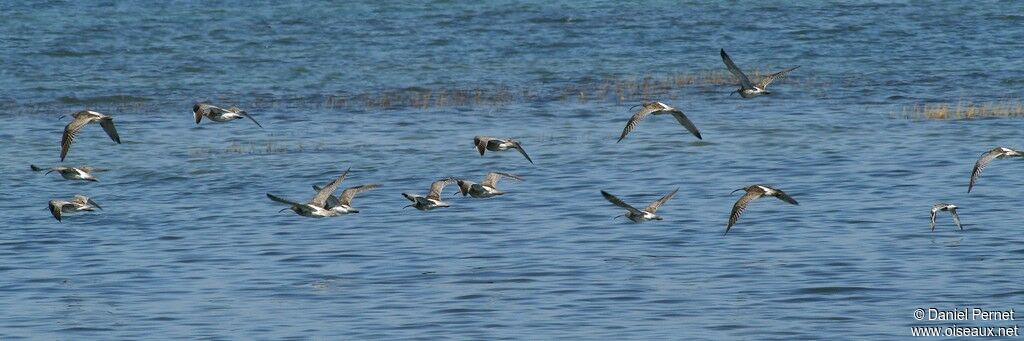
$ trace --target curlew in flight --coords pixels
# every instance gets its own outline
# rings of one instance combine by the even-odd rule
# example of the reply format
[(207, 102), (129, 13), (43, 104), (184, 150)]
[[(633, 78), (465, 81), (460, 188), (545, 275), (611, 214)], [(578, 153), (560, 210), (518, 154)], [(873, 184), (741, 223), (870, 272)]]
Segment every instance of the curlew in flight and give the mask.
[[(351, 203), (356, 194), (381, 187), (377, 184), (366, 184), (355, 186), (343, 190), (340, 196), (328, 195), (326, 202), (326, 208), (335, 211), (339, 214), (359, 213), (359, 210), (352, 207)], [(320, 186), (313, 185), (314, 190), (319, 191), (323, 189)]]
[(434, 181), (431, 185), (430, 190), (426, 196), (422, 196), (410, 193), (401, 193), (405, 198), (413, 202), (413, 203), (402, 208), (413, 207), (422, 211), (426, 211), (438, 208), (450, 207), (449, 204), (441, 200), (441, 193), (445, 186), (458, 182), (455, 178), (447, 177)]
[(48, 203), (48, 208), (55, 219), (60, 222), (64, 214), (85, 211), (93, 211), (96, 209), (102, 209), (95, 201), (83, 195), (76, 195), (70, 200), (50, 200)]
[(650, 220), (664, 220), (661, 216), (656, 215), (656, 211), (664, 204), (674, 197), (674, 195), (678, 192), (679, 188), (678, 188), (673, 191), (660, 198), (653, 202), (642, 210), (637, 209), (621, 200), (617, 197), (603, 190), (601, 192), (605, 199), (617, 206), (626, 209), (625, 214), (614, 217), (616, 218), (624, 216), (634, 222), (638, 223)]
[(512, 139), (502, 139), (486, 136), (474, 136), (474, 144), (478, 150), (481, 156), (484, 156), (485, 150), (496, 151), (502, 151), (510, 149), (516, 149), (532, 164), (534, 163), (522, 147), (519, 141)]
[(696, 126), (687, 117), (681, 110), (674, 108), (663, 103), (654, 101), (656, 102), (644, 102), (638, 106), (642, 108), (632, 116), (623, 130), (620, 137), (616, 143), (620, 142), (632, 131), (633, 131), (640, 121), (644, 119), (649, 114), (653, 115), (666, 114), (670, 114), (684, 127), (698, 139), (702, 139), (701, 135)]
[(469, 195), (475, 198), (489, 198), (495, 196), (506, 194), (496, 188), (497, 182), (503, 177), (518, 181), (522, 181), (522, 178), (518, 176), (501, 172), (490, 172), (485, 177), (481, 183), (475, 183), (471, 181), (462, 179), (457, 179), (457, 183), (463, 196)]
[(105, 115), (95, 111), (85, 110), (70, 114), (74, 119), (65, 127), (61, 143), (61, 148), (60, 161), (64, 160), (77, 133), (88, 124), (94, 122), (98, 122), (107, 135), (115, 142), (119, 144), (121, 143), (119, 136), (115, 128), (113, 120), (110, 116)]
[(232, 107), (225, 109), (215, 106), (203, 103), (198, 103), (193, 106), (193, 114), (195, 119), (195, 123), (199, 124), (203, 117), (207, 117), (210, 120), (216, 122), (227, 122), (243, 118), (248, 118), (254, 122), (258, 127), (263, 128), (261, 124), (255, 120), (252, 116), (242, 109), (236, 107)]
[(800, 66), (790, 68), (771, 74), (765, 76), (756, 84), (752, 83), (748, 77), (740, 70), (722, 48), (720, 54), (723, 61), (729, 70), (739, 81), (740, 88), (733, 92), (740, 94), (744, 98), (749, 98), (771, 94), (765, 88), (774, 81), (784, 78), (789, 73)]
[(87, 166), (68, 167), (60, 166), (49, 168), (45, 168), (34, 165), (30, 165), (31, 169), (36, 172), (46, 170), (45, 175), (55, 171), (59, 173), (64, 179), (71, 180), (98, 181), (98, 179), (90, 173), (107, 171), (109, 169), (98, 168), (94, 168)]
[(725, 234), (727, 234), (731, 228), (737, 221), (750, 202), (756, 199), (766, 196), (773, 196), (793, 205), (798, 205), (798, 202), (781, 190), (765, 185), (752, 185), (740, 189), (734, 190), (733, 193), (742, 190), (746, 192), (733, 206)]
[(957, 211), (958, 206), (952, 204), (944, 203), (936, 203), (931, 209), (930, 219), (931, 221), (931, 228), (933, 232), (935, 229), (937, 212), (942, 211), (949, 211), (952, 217), (955, 224), (962, 230), (963, 230)]
[(328, 198), (338, 187), (346, 177), (350, 170), (346, 170), (345, 172), (324, 187), (317, 191), (316, 195), (307, 203), (298, 203), (267, 193), (267, 197), (271, 200), (289, 205), (291, 207), (280, 210), (283, 211), (289, 209), (299, 215), (308, 217), (319, 218), (335, 216), (339, 215), (339, 211), (332, 210), (327, 207), (327, 202)]
[(1024, 151), (1019, 151), (1004, 147), (997, 147), (987, 152), (982, 154), (976, 163), (972, 171), (968, 189), (968, 193), (970, 193), (982, 171), (990, 162), (997, 159), (1001, 159), (1009, 157), (1024, 157)]

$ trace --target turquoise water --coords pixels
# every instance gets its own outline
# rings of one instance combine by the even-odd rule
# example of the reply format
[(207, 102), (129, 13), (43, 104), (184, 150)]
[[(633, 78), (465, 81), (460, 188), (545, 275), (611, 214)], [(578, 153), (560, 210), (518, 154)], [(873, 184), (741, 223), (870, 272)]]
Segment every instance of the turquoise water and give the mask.
[[(999, 145), (1021, 148), (1022, 121), (1014, 119), (919, 121), (892, 117), (904, 107), (922, 103), (1019, 100), (1024, 79), (1024, 5), (1016, 2), (935, 3), (793, 3), (672, 2), (572, 4), (492, 1), (473, 5), (451, 2), (253, 5), (247, 2), (150, 4), (85, 1), (0, 5), (0, 111), (5, 123), (0, 130), (0, 279), (0, 339), (273, 339), (318, 337), (326, 339), (888, 339), (909, 337), (911, 325), (947, 325), (915, 321), (915, 308), (1024, 308), (1018, 272), (1024, 256), (1016, 161), (997, 161), (987, 169), (970, 195), (965, 192), (971, 169), (979, 154)], [(733, 86), (707, 83), (663, 89), (648, 95), (599, 90), (618, 81), (725, 70), (717, 53), (723, 47), (743, 69), (773, 70), (801, 65), (789, 78), (772, 85), (774, 95), (745, 101), (729, 94)], [(113, 115), (124, 144), (114, 145), (97, 126), (85, 128), (72, 148), (66, 163), (111, 168), (97, 183), (71, 182), (29, 171), (29, 164), (57, 165), (64, 114), (89, 108)], [(479, 180), (490, 170), (522, 175), (527, 181), (500, 183), (507, 195), (492, 199), (450, 198), (453, 207), (423, 213), (407, 208), (402, 192), (424, 193), (434, 179), (449, 175)], [(264, 196), (268, 192), (301, 201), (349, 166), (353, 169), (343, 186), (374, 182), (383, 187), (356, 197), (357, 215), (317, 220), (295, 216)], [(705, 136), (699, 142), (668, 117), (648, 117), (624, 142), (615, 144), (633, 103), (653, 98), (682, 108)], [(756, 183), (774, 184), (801, 202), (799, 207), (766, 198), (753, 203), (728, 236), (722, 236), (737, 188)], [(678, 195), (658, 211), (666, 220), (638, 225), (610, 218), (623, 212), (600, 197), (604, 189), (639, 207), (678, 187)], [(261, 130), (249, 121), (195, 126), (189, 109), (196, 100), (245, 107), (265, 126)], [(60, 224), (45, 211), (48, 200), (86, 193), (103, 206), (102, 212), (69, 216)], [(471, 143), (474, 134), (518, 137), (537, 165), (512, 152), (478, 155)], [(957, 230), (947, 215), (940, 215), (937, 231), (930, 232), (927, 209), (940, 200), (958, 204), (966, 231)], [(960, 323), (993, 327), (1013, 323)]]

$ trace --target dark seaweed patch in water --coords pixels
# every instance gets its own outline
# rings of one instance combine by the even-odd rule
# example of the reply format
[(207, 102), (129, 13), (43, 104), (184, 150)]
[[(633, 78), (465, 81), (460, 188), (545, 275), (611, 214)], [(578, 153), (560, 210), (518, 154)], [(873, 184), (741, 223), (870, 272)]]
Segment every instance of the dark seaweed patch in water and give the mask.
[(103, 54), (99, 51), (75, 51), (67, 49), (61, 48), (60, 49), (52, 50), (44, 52), (43, 54), (48, 56), (55, 57), (76, 57), (95, 56)]
[(111, 96), (101, 96), (80, 98), (72, 96), (64, 96), (57, 98), (61, 103), (70, 104), (83, 104), (87, 105), (108, 104), (133, 103), (146, 102), (151, 100), (148, 98), (135, 96), (121, 95), (113, 95)]
[(861, 292), (875, 290), (871, 288), (857, 287), (810, 287), (808, 288), (802, 288), (795, 291), (796, 294), (840, 294)]

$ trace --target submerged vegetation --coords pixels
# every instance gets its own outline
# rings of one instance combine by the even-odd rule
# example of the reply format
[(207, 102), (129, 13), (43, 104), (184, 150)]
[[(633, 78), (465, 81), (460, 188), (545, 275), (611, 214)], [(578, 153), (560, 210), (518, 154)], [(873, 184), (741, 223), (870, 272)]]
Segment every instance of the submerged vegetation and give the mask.
[[(369, 93), (350, 95), (334, 95), (324, 96), (323, 105), (329, 107), (350, 107), (357, 106), (377, 108), (385, 108), (405, 107), (423, 109), (438, 107), (467, 106), (489, 106), (504, 105), (516, 102), (547, 101), (554, 100), (568, 102), (613, 101), (619, 103), (656, 99), (667, 95), (671, 92), (688, 87), (735, 85), (737, 82), (731, 74), (724, 70), (709, 70), (694, 72), (680, 72), (640, 76), (610, 77), (602, 79), (563, 83), (545, 87), (517, 89), (505, 86), (477, 87), (470, 89), (434, 89), (414, 88), (376, 93)], [(749, 75), (753, 78), (763, 77), (765, 73), (754, 69)]]
[(966, 119), (996, 117), (1000, 118), (1015, 117), (1024, 117), (1024, 103), (1020, 100), (1005, 100), (1007, 101), (979, 103), (959, 101), (955, 104), (945, 103), (937, 103), (909, 106), (911, 107), (903, 107), (901, 111), (893, 116), (911, 119), (928, 119), (932, 120), (955, 119)]
[[(576, 103), (612, 102), (618, 104), (655, 100), (664, 100), (679, 95), (678, 91), (688, 88), (697, 88), (701, 91), (719, 92), (723, 96), (728, 95), (739, 82), (726, 69), (699, 71), (681, 71), (642, 75), (627, 75), (600, 77), (588, 77), (580, 79), (514, 86), (493, 84), (461, 87), (415, 87), (350, 93), (292, 96), (221, 94), (195, 100), (248, 108), (255, 110), (285, 106), (315, 106), (324, 108), (381, 110), (392, 109), (424, 109), (459, 107), (493, 107), (521, 103), (559, 102)], [(92, 110), (111, 113), (149, 111), (157, 104), (149, 98), (121, 95), (82, 98), (74, 97), (60, 97), (56, 106), (36, 105), (28, 106), (12, 101), (0, 101), (0, 109), (25, 113), (32, 111), (48, 112), (76, 110), (83, 105)], [(813, 89), (821, 87), (813, 77), (800, 76), (780, 81)], [(753, 79), (760, 79), (769, 73), (756, 69), (747, 73)]]

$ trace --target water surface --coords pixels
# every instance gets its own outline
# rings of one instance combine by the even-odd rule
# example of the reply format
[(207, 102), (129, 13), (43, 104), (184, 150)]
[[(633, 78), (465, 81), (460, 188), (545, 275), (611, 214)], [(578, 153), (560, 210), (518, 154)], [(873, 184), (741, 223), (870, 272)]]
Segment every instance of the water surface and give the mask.
[[(915, 307), (1023, 308), (1024, 294), (1016, 274), (1024, 257), (1016, 163), (1002, 160), (989, 167), (970, 196), (965, 190), (976, 156), (997, 145), (1020, 146), (1024, 121), (1009, 119), (918, 121), (892, 118), (903, 106), (929, 102), (990, 101), (1019, 98), (1024, 80), (1024, 5), (998, 1), (951, 4), (844, 2), (783, 4), (714, 2), (593, 2), (586, 4), (490, 1), (474, 5), (445, 2), (252, 5), (246, 2), (168, 4), (55, 1), (37, 5), (0, 4), (0, 97), (5, 125), (0, 130), (0, 223), (0, 339), (220, 339), (224, 338), (427, 339), (829, 339), (833, 338), (884, 339), (909, 336)], [(562, 91), (612, 80), (723, 69), (718, 49), (725, 48), (742, 68), (765, 70), (801, 65), (770, 97), (745, 100), (728, 96), (731, 86), (707, 84), (667, 89), (654, 98), (681, 107), (704, 133), (699, 142), (668, 117), (650, 117), (622, 143), (614, 143), (640, 96), (565, 96)], [(29, 171), (29, 164), (57, 165), (63, 115), (88, 107), (114, 115), (124, 144), (114, 145), (97, 126), (83, 129), (66, 162), (112, 168), (95, 183), (71, 182)], [(525, 183), (501, 182), (507, 196), (486, 200), (451, 197), (452, 208), (425, 213), (405, 208), (401, 192), (426, 192), (431, 181), (446, 175), (479, 179), (490, 170), (525, 176)], [(353, 170), (343, 186), (374, 182), (384, 186), (356, 197), (357, 215), (319, 220), (295, 216), (264, 196), (269, 192), (300, 201), (349, 166)], [(511, 98), (456, 104), (366, 103), (382, 94), (479, 89), (485, 95), (507, 90)], [(735, 196), (729, 191), (754, 183), (778, 185), (801, 202), (797, 207), (772, 199), (754, 202), (728, 236), (722, 235)], [(601, 198), (605, 189), (640, 207), (677, 187), (680, 193), (659, 211), (667, 220), (637, 225), (610, 218), (622, 212)], [(196, 100), (247, 107), (266, 128), (247, 122), (193, 124), (189, 109)], [(45, 209), (48, 199), (90, 194), (105, 210), (54, 221)], [(518, 137), (537, 165), (512, 152), (478, 155), (470, 142), (476, 134)], [(959, 204), (966, 231), (956, 230), (948, 215), (940, 215), (937, 231), (929, 232), (928, 209), (938, 200)]]

